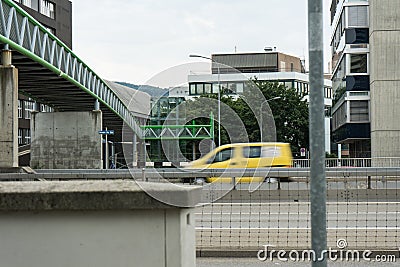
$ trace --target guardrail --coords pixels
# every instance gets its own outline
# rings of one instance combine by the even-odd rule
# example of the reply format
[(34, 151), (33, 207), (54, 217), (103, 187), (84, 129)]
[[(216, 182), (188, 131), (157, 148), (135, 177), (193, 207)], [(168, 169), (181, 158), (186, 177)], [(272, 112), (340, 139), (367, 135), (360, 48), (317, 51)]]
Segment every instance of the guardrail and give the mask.
[[(34, 179), (36, 178), (47, 179), (131, 179), (159, 181), (163, 179), (197, 178), (202, 177), (265, 177), (288, 178), (300, 181), (307, 182), (310, 175), (309, 168), (247, 168), (225, 169), (184, 169), (162, 168), (158, 169), (150, 168), (144, 168), (142, 169), (110, 169), (106, 170), (90, 169), (64, 170), (60, 169), (48, 170), (36, 170), (36, 173), (31, 174), (21, 173), (4, 173), (0, 174), (0, 180), (21, 179)], [(400, 167), (387, 168), (379, 167), (375, 168), (369, 167), (360, 168), (356, 167), (350, 167), (346, 168), (327, 168), (326, 171), (327, 182), (345, 178), (349, 181), (353, 178), (360, 179), (360, 176), (367, 178), (370, 177), (385, 177), (388, 179), (400, 179)]]

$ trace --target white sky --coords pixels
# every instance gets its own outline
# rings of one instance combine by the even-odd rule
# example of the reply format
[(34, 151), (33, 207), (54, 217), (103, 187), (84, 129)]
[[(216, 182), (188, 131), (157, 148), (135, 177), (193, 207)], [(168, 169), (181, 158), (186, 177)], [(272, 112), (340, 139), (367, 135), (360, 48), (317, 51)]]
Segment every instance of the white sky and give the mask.
[[(307, 0), (148, 0), (120, 0), (116, 1), (102, 0), (72, 0), (73, 12), (73, 51), (100, 76), (105, 79), (129, 82), (137, 84), (145, 84), (151, 77), (168, 68), (181, 64), (197, 61), (187, 56), (194, 54), (209, 56), (213, 53), (233, 53), (236, 46), (237, 52), (262, 52), (265, 46), (276, 46), (278, 51), (308, 59), (307, 34)], [(325, 67), (329, 56), (329, 10), (330, 0), (323, 0), (325, 12)]]

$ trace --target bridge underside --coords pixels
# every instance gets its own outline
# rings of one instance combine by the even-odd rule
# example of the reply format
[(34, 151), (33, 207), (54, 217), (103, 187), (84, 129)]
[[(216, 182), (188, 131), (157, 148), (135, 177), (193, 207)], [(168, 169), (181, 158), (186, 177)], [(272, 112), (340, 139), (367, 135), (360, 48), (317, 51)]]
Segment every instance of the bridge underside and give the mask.
[[(20, 93), (30, 97), (40, 103), (45, 104), (51, 107), (56, 111), (62, 112), (71, 111), (89, 111), (93, 110), (95, 101), (94, 97), (68, 81), (57, 75), (45, 67), (23, 55), (16, 51), (12, 51), (12, 64), (18, 69), (19, 77), (19, 91)], [(100, 108), (103, 114), (103, 126), (115, 131), (114, 137), (110, 136), (111, 141), (121, 142), (123, 122), (121, 118), (101, 103)]]

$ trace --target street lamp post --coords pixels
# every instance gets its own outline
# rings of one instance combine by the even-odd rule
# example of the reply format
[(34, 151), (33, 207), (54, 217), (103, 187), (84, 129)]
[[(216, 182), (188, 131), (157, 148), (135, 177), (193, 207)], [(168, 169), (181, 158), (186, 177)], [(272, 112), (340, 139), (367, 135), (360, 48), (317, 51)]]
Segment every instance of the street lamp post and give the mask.
[(218, 90), (217, 94), (218, 104), (218, 120), (217, 118), (218, 126), (218, 146), (221, 146), (221, 130), (220, 126), (221, 118), (221, 108), (220, 97), (221, 99), (220, 92), (220, 70), (219, 63), (213, 60), (212, 58), (204, 56), (192, 54), (188, 56), (190, 57), (197, 58), (201, 58), (210, 60), (211, 62), (216, 63), (217, 67), (218, 79), (217, 77)]
[(270, 102), (268, 101), (276, 100), (282, 98), (279, 96), (275, 97), (274, 97), (270, 99), (266, 100), (263, 101), (260, 106), (260, 116), (261, 126), (260, 137), (260, 141), (263, 142), (263, 121), (262, 117), (263, 111), (262, 113), (262, 108), (264, 104)]

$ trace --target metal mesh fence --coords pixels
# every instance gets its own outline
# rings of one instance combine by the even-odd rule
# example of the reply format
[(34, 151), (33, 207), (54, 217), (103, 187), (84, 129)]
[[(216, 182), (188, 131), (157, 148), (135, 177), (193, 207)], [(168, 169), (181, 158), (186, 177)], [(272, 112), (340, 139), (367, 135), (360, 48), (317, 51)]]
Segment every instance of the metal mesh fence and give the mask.
[[(248, 184), (238, 184), (235, 189), (217, 202), (197, 208), (196, 213), (197, 222), (196, 229), (198, 250), (238, 249), (253, 250), (268, 245), (276, 249), (290, 249), (305, 250), (311, 248), (311, 232), (309, 190), (309, 177), (293, 176), (290, 182), (283, 182), (263, 183), (259, 189), (251, 193), (248, 189)], [(328, 248), (337, 249), (350, 249), (378, 251), (398, 251), (400, 232), (400, 200), (399, 196), (400, 168), (327, 168), (327, 218)]]

